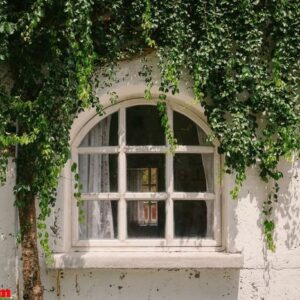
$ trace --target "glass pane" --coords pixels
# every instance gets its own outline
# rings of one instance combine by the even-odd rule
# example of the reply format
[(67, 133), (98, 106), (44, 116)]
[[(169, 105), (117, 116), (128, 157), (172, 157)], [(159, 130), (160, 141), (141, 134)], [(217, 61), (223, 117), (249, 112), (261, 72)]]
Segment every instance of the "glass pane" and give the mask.
[(181, 114), (174, 111), (173, 113), (173, 117), (174, 135), (177, 140), (178, 145), (196, 145), (207, 146), (212, 144), (208, 142), (207, 141), (207, 136), (202, 129), (198, 126), (191, 120), (185, 116)]
[(118, 189), (118, 160), (117, 154), (79, 154), (79, 169), (80, 181), (83, 186), (83, 193), (89, 193), (112, 192), (116, 192)]
[(201, 238), (208, 237), (212, 238), (213, 234), (212, 232), (213, 226), (213, 201), (202, 201), (180, 200), (175, 200), (174, 203), (174, 221), (175, 219), (174, 229), (175, 237), (186, 238), (184, 237), (195, 238)]
[(164, 238), (165, 232), (165, 201), (127, 201), (127, 220), (128, 238)]
[(128, 154), (127, 157), (127, 190), (134, 192), (160, 192), (165, 191), (165, 155), (161, 154)]
[(118, 201), (102, 200), (100, 201), (92, 200), (90, 201), (83, 201), (83, 206), (79, 209), (83, 212), (79, 215), (82, 215), (82, 219), (79, 224), (79, 239), (83, 240), (90, 239), (116, 239), (118, 236)]
[(175, 191), (194, 192), (213, 192), (213, 184), (214, 180), (213, 175), (213, 154), (176, 154), (174, 158), (174, 187)]
[(165, 136), (161, 124), (158, 112), (156, 106), (145, 105), (147, 106), (136, 106), (127, 108), (126, 122), (126, 135), (127, 145), (165, 145)]
[(90, 147), (111, 146), (118, 145), (118, 114), (117, 112), (110, 115), (101, 121), (92, 128), (82, 141), (80, 145), (80, 147)]

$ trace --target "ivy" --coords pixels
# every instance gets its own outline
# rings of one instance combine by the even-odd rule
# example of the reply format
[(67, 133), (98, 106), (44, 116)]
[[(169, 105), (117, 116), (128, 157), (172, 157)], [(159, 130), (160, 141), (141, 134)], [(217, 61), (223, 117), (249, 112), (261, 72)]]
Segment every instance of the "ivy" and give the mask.
[[(82, 110), (93, 107), (103, 114), (100, 100), (93, 95), (93, 84), (101, 86), (111, 85), (114, 80), (114, 68), (119, 60), (129, 59), (150, 51), (156, 51), (161, 77), (161, 93), (158, 109), (170, 146), (177, 145), (167, 121), (165, 102), (167, 93), (178, 93), (180, 81), (184, 73), (192, 79), (195, 98), (204, 108), (207, 119), (215, 136), (220, 142), (219, 153), (225, 157), (225, 172), (235, 174), (236, 186), (231, 193), (233, 198), (237, 198), (239, 189), (245, 179), (247, 167), (258, 165), (262, 181), (275, 182), (269, 198), (265, 200), (263, 211), (265, 218), (263, 226), (269, 248), (274, 250), (273, 233), (275, 226), (272, 216), (272, 206), (277, 200), (279, 191), (277, 182), (282, 176), (277, 164), (282, 156), (290, 156), (300, 148), (299, 120), (300, 22), (300, 1), (271, 1), (230, 0), (213, 1), (103, 0), (68, 0), (62, 1), (40, 0), (33, 1), (0, 0), (0, 69), (6, 68), (11, 85), (1, 78), (0, 100), (0, 181), (4, 181), (7, 158), (17, 149), (16, 162), (19, 170), (30, 170), (30, 180), (20, 171), (15, 191), (18, 196), (31, 192), (39, 201), (40, 212), (38, 223), (41, 230), (40, 241), (47, 253), (48, 236), (43, 225), (56, 199), (56, 188), (61, 170), (70, 156), (69, 143), (69, 131), (74, 120)], [(150, 99), (153, 85), (151, 74), (152, 70), (145, 59), (140, 75), (144, 77), (146, 85), (145, 98)], [(108, 83), (93, 81), (92, 76), (96, 67), (108, 73)], [(110, 90), (111, 102), (118, 102), (118, 95)], [(22, 207), (22, 197), (18, 197), (17, 206)]]

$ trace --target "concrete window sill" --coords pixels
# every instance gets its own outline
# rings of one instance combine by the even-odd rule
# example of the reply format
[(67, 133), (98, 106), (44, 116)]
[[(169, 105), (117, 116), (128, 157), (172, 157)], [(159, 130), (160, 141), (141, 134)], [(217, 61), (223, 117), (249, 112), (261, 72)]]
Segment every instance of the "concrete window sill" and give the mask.
[(190, 268), (214, 268), (242, 268), (243, 264), (243, 255), (239, 253), (211, 252), (127, 252), (82, 252), (60, 253), (54, 254), (54, 264), (48, 268), (53, 269), (127, 269), (167, 269)]

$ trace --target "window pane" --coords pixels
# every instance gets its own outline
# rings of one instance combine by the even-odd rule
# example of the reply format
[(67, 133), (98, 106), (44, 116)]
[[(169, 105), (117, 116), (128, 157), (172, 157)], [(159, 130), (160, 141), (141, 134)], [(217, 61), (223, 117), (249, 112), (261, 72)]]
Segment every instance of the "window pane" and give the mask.
[(165, 201), (127, 201), (127, 220), (128, 238), (164, 238), (165, 232)]
[(80, 145), (80, 147), (90, 147), (111, 146), (118, 145), (118, 114), (117, 112), (110, 115), (101, 121), (92, 128), (82, 141)]
[(213, 234), (212, 232), (213, 224), (213, 201), (202, 201), (180, 200), (175, 200), (174, 203), (174, 221), (175, 219), (174, 229), (175, 237), (186, 238), (184, 237), (195, 238), (212, 238)]
[(110, 192), (114, 192), (118, 190), (117, 180), (118, 176), (118, 162), (116, 154), (79, 154), (79, 169), (80, 181), (83, 186), (83, 193), (91, 193)]
[(174, 158), (174, 187), (175, 191), (194, 192), (213, 192), (213, 180), (214, 182), (213, 173), (213, 154), (176, 154)]
[(161, 154), (128, 154), (127, 157), (127, 190), (134, 192), (160, 192), (165, 191), (165, 155)]
[(165, 145), (165, 136), (161, 124), (158, 112), (156, 106), (145, 105), (147, 106), (136, 106), (127, 108), (126, 122), (126, 135), (127, 145)]
[(185, 116), (181, 114), (174, 111), (173, 113), (173, 117), (174, 135), (177, 140), (178, 145), (199, 145), (204, 146), (211, 145), (211, 143), (207, 142), (207, 136), (202, 129), (198, 126), (191, 120)]
[(79, 209), (82, 210), (83, 220), (80, 221), (79, 226), (79, 239), (83, 240), (90, 239), (116, 239), (118, 236), (118, 201), (103, 200), (101, 201), (91, 200), (93, 201), (83, 201), (83, 206)]

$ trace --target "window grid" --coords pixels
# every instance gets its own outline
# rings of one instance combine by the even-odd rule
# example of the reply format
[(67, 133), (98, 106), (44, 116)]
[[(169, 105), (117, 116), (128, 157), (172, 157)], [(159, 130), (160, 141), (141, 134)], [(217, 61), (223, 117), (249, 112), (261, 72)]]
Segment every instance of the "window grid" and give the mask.
[[(216, 242), (216, 231), (220, 230), (216, 214), (220, 214), (214, 209), (213, 227), (214, 239), (184, 238), (185, 242), (180, 238), (174, 238), (174, 200), (210, 200), (215, 202), (217, 191), (215, 183), (214, 186), (214, 193), (200, 192), (191, 193), (187, 192), (174, 192), (174, 183), (173, 156), (169, 151), (169, 146), (130, 146), (126, 145), (126, 107), (121, 107), (118, 113), (119, 123), (118, 134), (119, 146), (85, 147), (78, 147), (76, 157), (78, 162), (78, 154), (118, 154), (118, 193), (87, 193), (82, 195), (82, 200), (118, 200), (118, 227), (119, 237), (113, 240), (89, 240), (87, 241), (78, 239), (78, 219), (76, 216), (74, 236), (75, 246), (126, 246), (185, 246), (218, 246), (219, 242)], [(127, 175), (126, 155), (131, 153), (156, 154), (160, 153), (165, 155), (165, 168), (166, 192), (127, 192)], [(140, 239), (127, 238), (127, 200), (138, 200), (142, 201), (149, 200), (165, 200), (165, 210), (166, 218), (165, 239), (158, 238), (150, 239)], [(203, 154), (210, 153), (214, 154), (214, 162), (216, 157), (215, 147), (211, 146), (187, 146), (181, 145), (176, 148), (175, 153), (194, 153)], [(173, 110), (169, 105), (167, 111), (171, 129), (173, 131)], [(219, 167), (214, 163), (214, 178), (216, 175), (216, 169)]]

